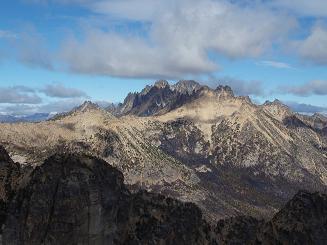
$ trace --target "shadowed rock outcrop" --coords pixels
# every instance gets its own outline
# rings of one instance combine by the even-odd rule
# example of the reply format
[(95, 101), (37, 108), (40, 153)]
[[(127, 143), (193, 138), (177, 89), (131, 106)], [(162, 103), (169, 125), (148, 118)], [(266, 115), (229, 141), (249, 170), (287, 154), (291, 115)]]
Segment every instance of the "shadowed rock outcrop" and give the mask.
[(295, 244), (299, 245), (306, 244), (311, 244), (324, 245), (327, 241), (327, 196), (319, 193), (311, 193), (304, 191), (299, 191), (270, 221), (266, 222), (257, 220), (251, 217), (237, 217), (219, 221), (215, 229), (217, 236), (217, 241), (222, 244)]
[(84, 155), (54, 155), (45, 161), (43, 165), (36, 168), (32, 174), (30, 182), (26, 187), (18, 192), (10, 207), (3, 235), (4, 244), (158, 244), (164, 242), (168, 244), (208, 244), (210, 240), (210, 227), (202, 218), (201, 212), (194, 204), (184, 203), (159, 195), (142, 192), (133, 195), (128, 191), (123, 182), (123, 174), (102, 160)]
[(264, 224), (264, 220), (258, 220), (252, 217), (246, 216), (237, 216), (239, 217), (234, 217), (219, 221), (216, 226), (215, 230), (219, 244), (239, 244), (252, 243), (256, 241), (256, 235), (260, 227)]
[(0, 230), (5, 219), (7, 212), (8, 205), (13, 196), (18, 185), (18, 181), (20, 173), (20, 168), (18, 164), (12, 161), (8, 154), (4, 148), (4, 147), (0, 146)]
[(272, 220), (265, 225), (258, 235), (258, 242), (265, 244), (320, 244), (322, 245), (327, 243), (327, 195), (316, 193), (309, 193), (305, 191), (300, 191), (287, 203), (283, 209), (274, 216)]

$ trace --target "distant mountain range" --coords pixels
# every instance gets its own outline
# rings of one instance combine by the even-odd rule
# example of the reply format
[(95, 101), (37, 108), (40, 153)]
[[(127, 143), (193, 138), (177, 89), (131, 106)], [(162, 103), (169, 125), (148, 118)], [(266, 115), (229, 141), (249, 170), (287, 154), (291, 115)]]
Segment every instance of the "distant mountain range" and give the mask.
[(162, 194), (184, 201), (196, 203), (209, 221), (239, 215), (249, 215), (261, 218), (270, 218), (294, 195), (301, 189), (312, 191), (326, 192), (327, 180), (327, 118), (319, 114), (309, 116), (296, 113), (278, 100), (258, 105), (252, 102), (249, 97), (235, 95), (229, 86), (219, 86), (214, 89), (199, 84), (194, 81), (181, 81), (173, 86), (164, 81), (158, 81), (154, 85), (145, 87), (140, 93), (130, 93), (122, 104), (114, 105), (104, 109), (91, 102), (87, 102), (67, 113), (61, 114), (41, 123), (1, 124), (0, 131), (0, 144), (4, 145), (14, 160), (32, 167), (38, 166), (55, 152), (68, 153), (88, 153), (103, 159), (119, 169), (125, 175), (125, 183), (131, 192), (143, 189)]
[(50, 119), (53, 115), (50, 113), (34, 113), (36, 114), (26, 115), (0, 115), (0, 122), (5, 123), (9, 123), (26, 122), (37, 122), (44, 121)]
[[(171, 86), (166, 80), (159, 80), (153, 85), (148, 85), (140, 92), (129, 93), (122, 103), (115, 104), (113, 103), (106, 107), (105, 109), (116, 116), (130, 115), (143, 116), (150, 116), (163, 114), (197, 98), (204, 90), (213, 90), (206, 85), (202, 85), (193, 80), (182, 80)], [(54, 113), (50, 112), (48, 113), (37, 113), (29, 115), (0, 115), (0, 122), (4, 123), (27, 122), (38, 122), (47, 120), (53, 117), (60, 117), (71, 112)], [(233, 93), (232, 89), (228, 86), (218, 86), (218, 89), (227, 89), (231, 93)], [(326, 116), (315, 112), (314, 116), (317, 117), (326, 118)], [(276, 100), (273, 102), (268, 101), (264, 104), (274, 103), (278, 103), (282, 104), (282, 102)], [(90, 103), (97, 107), (101, 107), (90, 101), (85, 101), (86, 104)], [(298, 104), (292, 106), (296, 109), (300, 109)], [(304, 106), (309, 107), (309, 104)], [(76, 108), (72, 109), (76, 111)], [(306, 108), (307, 110), (311, 108)]]

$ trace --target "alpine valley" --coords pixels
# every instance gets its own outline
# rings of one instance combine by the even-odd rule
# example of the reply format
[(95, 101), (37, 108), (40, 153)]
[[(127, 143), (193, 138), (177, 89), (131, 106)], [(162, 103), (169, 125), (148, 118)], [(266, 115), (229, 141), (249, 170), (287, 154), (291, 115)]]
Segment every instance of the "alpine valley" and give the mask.
[[(55, 230), (59, 217), (68, 217), (63, 223), (67, 233), (73, 218), (68, 215), (69, 210), (79, 209), (86, 192), (90, 193), (90, 203), (94, 199), (104, 201), (107, 192), (113, 207), (124, 208), (131, 216), (119, 212), (114, 214), (107, 206), (89, 206), (91, 211), (80, 216), (99, 215), (100, 210), (107, 210), (101, 219), (89, 218), (89, 229), (84, 227), (76, 228), (82, 233), (86, 230), (94, 234), (109, 234), (110, 240), (107, 236), (87, 238), (75, 234), (72, 238), (75, 244), (105, 244), (118, 243), (119, 237), (129, 244), (157, 244), (164, 240), (169, 244), (240, 244), (248, 243), (285, 244), (289, 241), (299, 244), (306, 239), (308, 243), (324, 244), (327, 214), (327, 118), (319, 113), (309, 116), (296, 113), (277, 100), (259, 105), (253, 103), (249, 97), (236, 96), (229, 86), (219, 86), (213, 89), (193, 81), (180, 81), (172, 86), (166, 81), (157, 81), (154, 85), (145, 87), (140, 93), (129, 93), (123, 103), (103, 108), (89, 101), (67, 113), (63, 113), (45, 121), (34, 123), (0, 123), (0, 143), (3, 147), (1, 174), (5, 183), (1, 187), (2, 207), (3, 239), (11, 244), (55, 244), (53, 238), (61, 239)], [(305, 228), (312, 218), (312, 212), (322, 219), (312, 221), (321, 232), (295, 231), (302, 234), (292, 238), (291, 224), (298, 222)], [(145, 216), (161, 222), (177, 232), (173, 237), (173, 230), (166, 231), (167, 237), (159, 232), (155, 222), (137, 227), (135, 222)], [(79, 182), (79, 176), (100, 180), (93, 185)], [(112, 229), (106, 228), (105, 222), (113, 222), (117, 219), (121, 220)], [(296, 212), (306, 217), (301, 221), (290, 220)], [(42, 203), (48, 208), (42, 216), (37, 212)], [(80, 199), (65, 199), (76, 194)], [(147, 232), (153, 234), (159, 237), (146, 237)], [(299, 211), (299, 204), (306, 212)], [(79, 183), (81, 189), (77, 189), (75, 183)], [(194, 217), (188, 222), (188, 216)], [(76, 216), (79, 212), (71, 211)], [(138, 238), (137, 231), (142, 233)]]

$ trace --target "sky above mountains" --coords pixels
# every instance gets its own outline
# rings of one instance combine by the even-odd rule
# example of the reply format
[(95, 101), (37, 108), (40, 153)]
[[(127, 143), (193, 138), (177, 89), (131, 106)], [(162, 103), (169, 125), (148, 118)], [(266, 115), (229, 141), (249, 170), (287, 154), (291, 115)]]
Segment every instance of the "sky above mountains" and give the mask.
[(157, 79), (167, 79), (173, 82), (182, 79), (193, 79), (208, 85), (229, 84), (237, 94), (251, 96), (255, 102), (261, 103), (268, 99), (278, 98), (298, 111), (307, 112), (327, 112), (327, 2), (322, 0), (174, 0), (6, 0), (0, 3), (0, 113), (19, 114), (27, 114), (37, 112), (53, 112), (67, 110), (87, 99), (102, 103), (122, 101), (128, 92), (141, 90), (146, 84), (150, 84)]

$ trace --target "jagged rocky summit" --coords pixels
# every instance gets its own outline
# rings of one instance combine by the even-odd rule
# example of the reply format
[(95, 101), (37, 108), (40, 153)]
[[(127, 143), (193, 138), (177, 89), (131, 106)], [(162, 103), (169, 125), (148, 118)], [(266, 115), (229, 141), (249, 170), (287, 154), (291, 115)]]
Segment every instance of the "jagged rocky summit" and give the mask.
[[(2, 244), (132, 244), (325, 244), (327, 237), (327, 196), (319, 193), (300, 192), (281, 209), (270, 221), (258, 220), (252, 217), (240, 216), (218, 221), (215, 225), (210, 224), (204, 219), (200, 210), (195, 204), (182, 202), (160, 195), (143, 191), (132, 194), (123, 183), (124, 178), (121, 172), (101, 159), (82, 154), (55, 154), (38, 167), (30, 175), (26, 184), (19, 183), (20, 187), (15, 189), (5, 216), (1, 238)], [(1, 150), (1, 161), (12, 162), (8, 156)], [(0, 169), (2, 173), (11, 171), (1, 164)], [(2, 182), (1, 188), (13, 190), (9, 186)]]
[(182, 80), (171, 86), (167, 81), (163, 80), (159, 80), (152, 86), (148, 86), (143, 89), (140, 93), (130, 93), (126, 98), (123, 103), (114, 108), (112, 106), (107, 109), (117, 116), (131, 114), (139, 116), (147, 116), (163, 114), (167, 112), (177, 108), (190, 101), (194, 99), (198, 96), (198, 91), (205, 89), (210, 89), (206, 86), (203, 86), (196, 82), (192, 80)]

